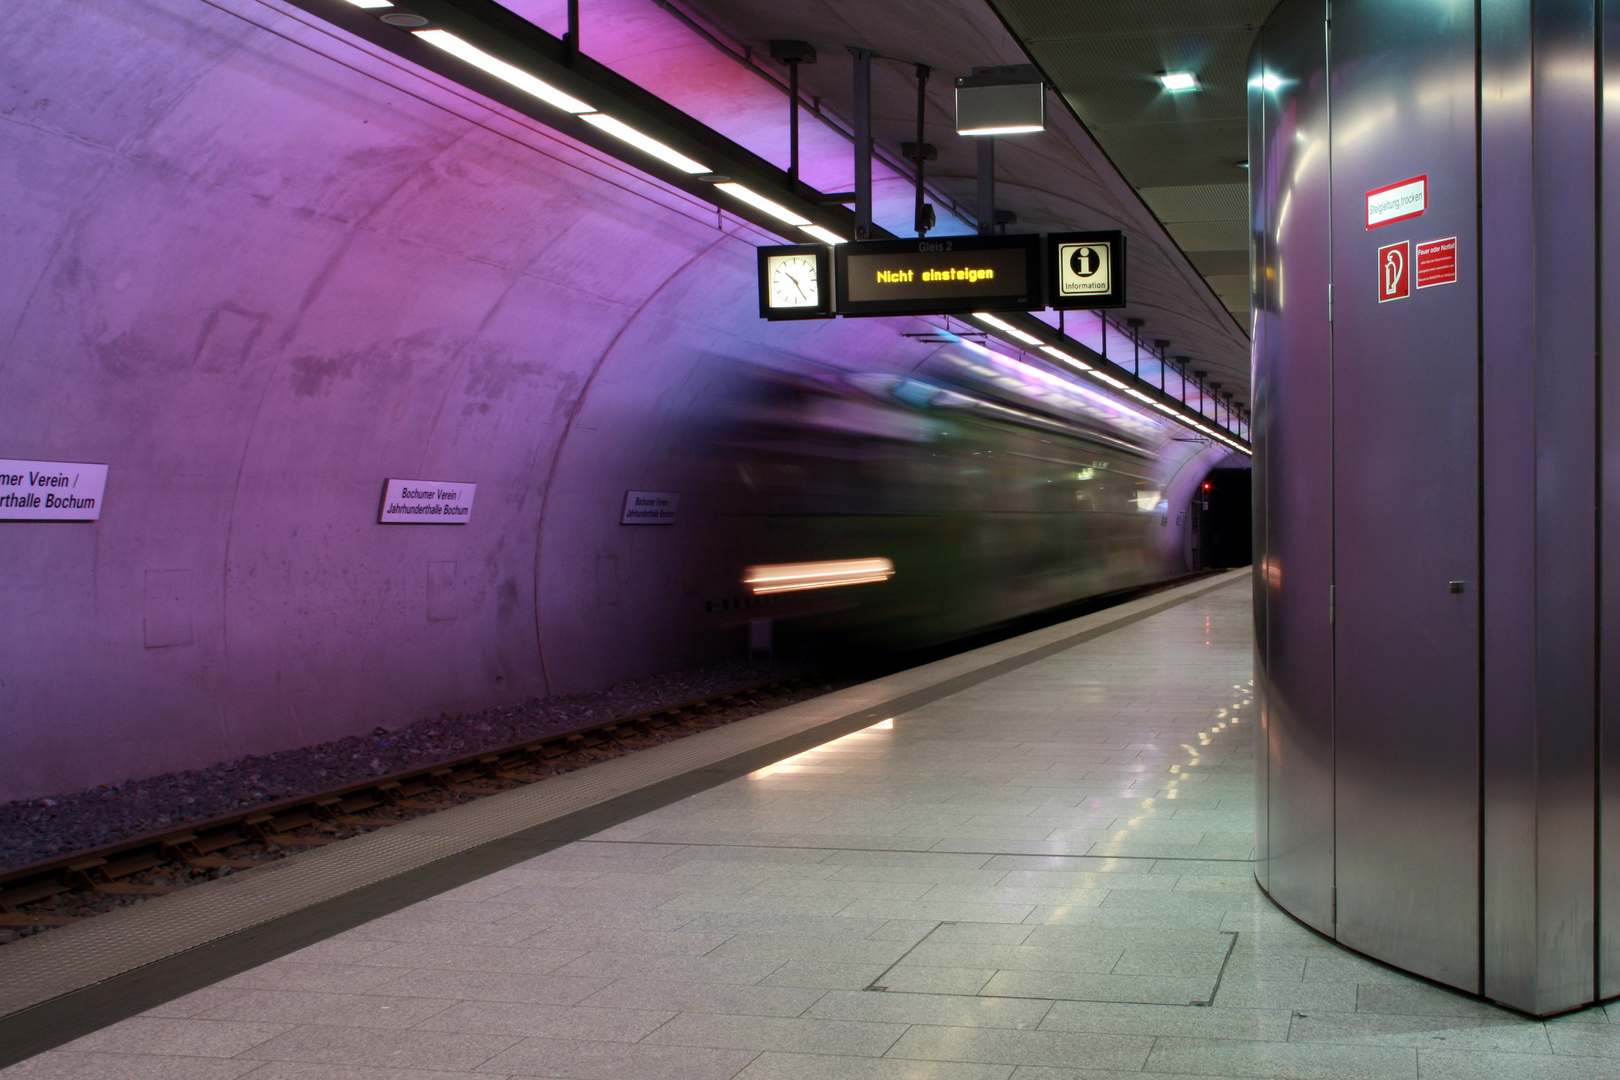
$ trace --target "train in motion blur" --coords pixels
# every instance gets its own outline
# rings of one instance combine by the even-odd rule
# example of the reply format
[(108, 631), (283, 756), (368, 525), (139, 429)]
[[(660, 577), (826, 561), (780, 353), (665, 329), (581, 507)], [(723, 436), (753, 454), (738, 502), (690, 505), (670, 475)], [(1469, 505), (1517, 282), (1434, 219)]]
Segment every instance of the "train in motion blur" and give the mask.
[(718, 604), (715, 618), (799, 640), (811, 637), (864, 647), (897, 647), (941, 642), (1080, 600), (1177, 576), (1198, 568), (1196, 528), (1188, 528), (1188, 513), (1201, 479), (1220, 460), (1246, 460), (1142, 408), (974, 342), (961, 339), (942, 346), (911, 371), (889, 373), (811, 368), (751, 368), (738, 372), (716, 460), (728, 520), (715, 554), (740, 586), (739, 599)]

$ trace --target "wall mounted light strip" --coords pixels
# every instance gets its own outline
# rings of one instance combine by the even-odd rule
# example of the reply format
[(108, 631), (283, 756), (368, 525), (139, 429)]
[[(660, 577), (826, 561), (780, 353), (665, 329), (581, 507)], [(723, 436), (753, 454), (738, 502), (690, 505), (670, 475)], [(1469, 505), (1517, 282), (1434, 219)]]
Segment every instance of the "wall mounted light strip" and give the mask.
[(682, 154), (663, 143), (646, 135), (615, 118), (602, 113), (582, 113), (579, 118), (607, 133), (680, 170), (693, 175), (710, 172), (709, 167)]
[(563, 111), (577, 115), (596, 112), (592, 106), (571, 96), (528, 73), (479, 49), (455, 35), (443, 30), (422, 30), (413, 32), (414, 36)]
[(714, 185), (716, 189), (723, 191), (735, 198), (790, 225), (798, 227), (806, 227), (811, 225), (810, 220), (782, 205), (764, 197), (746, 186), (733, 182), (721, 182)]
[(847, 242), (847, 239), (821, 226), (815, 225), (802, 226), (803, 231), (820, 241), (824, 243), (835, 245)]
[(975, 312), (971, 314), (975, 320), (1009, 335), (1022, 342), (1038, 346), (1042, 344), (1040, 339), (1015, 327), (1007, 322), (989, 313), (983, 312)]
[(356, 7), (369, 10), (374, 9), (393, 7), (393, 0), (349, 0), (347, 1)]
[(1046, 354), (1082, 371), (1089, 371), (1094, 370), (1092, 366), (1081, 361), (1068, 353), (1054, 347), (1042, 345), (1040, 350)]

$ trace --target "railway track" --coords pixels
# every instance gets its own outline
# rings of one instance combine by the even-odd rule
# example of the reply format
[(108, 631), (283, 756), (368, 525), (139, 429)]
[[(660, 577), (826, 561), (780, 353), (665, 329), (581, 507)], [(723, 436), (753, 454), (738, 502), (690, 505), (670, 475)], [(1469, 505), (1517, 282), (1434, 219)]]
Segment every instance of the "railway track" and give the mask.
[(0, 873), (0, 926), (26, 936), (280, 859), (609, 759), (762, 713), (831, 690), (826, 673), (801, 673), (771, 680), (303, 796), (270, 803)]

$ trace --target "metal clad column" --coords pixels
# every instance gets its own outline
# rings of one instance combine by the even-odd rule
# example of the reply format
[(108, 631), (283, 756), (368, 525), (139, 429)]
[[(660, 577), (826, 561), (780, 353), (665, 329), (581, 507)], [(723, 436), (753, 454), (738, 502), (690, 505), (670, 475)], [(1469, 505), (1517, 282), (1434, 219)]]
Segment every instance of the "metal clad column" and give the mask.
[(1279, 9), (1262, 37), (1259, 83), (1249, 93), (1264, 99), (1259, 155), (1251, 163), (1251, 186), (1265, 215), (1256, 321), (1269, 360), (1258, 369), (1254, 392), (1265, 422), (1256, 457), (1266, 515), (1265, 557), (1260, 565), (1267, 648), (1260, 658), (1266, 716), (1267, 820), (1262, 829), (1268, 844), (1267, 888), (1280, 903), (1317, 930), (1332, 934), (1333, 804), (1332, 626), (1329, 622), (1332, 510), (1332, 416), (1328, 265), (1330, 209), (1325, 3), (1308, 0)]
[[(1420, 974), (1469, 990), (1479, 986), (1478, 345), (1475, 270), (1475, 30), (1473, 0), (1379, 0), (1336, 5), (1330, 38), (1333, 160), (1335, 669), (1337, 936), (1342, 942)], [(1428, 207), (1421, 216), (1368, 229), (1365, 192), (1426, 174)], [(1458, 282), (1416, 289), (1416, 243), (1457, 237)], [(1381, 299), (1382, 247), (1403, 242), (1407, 296)]]

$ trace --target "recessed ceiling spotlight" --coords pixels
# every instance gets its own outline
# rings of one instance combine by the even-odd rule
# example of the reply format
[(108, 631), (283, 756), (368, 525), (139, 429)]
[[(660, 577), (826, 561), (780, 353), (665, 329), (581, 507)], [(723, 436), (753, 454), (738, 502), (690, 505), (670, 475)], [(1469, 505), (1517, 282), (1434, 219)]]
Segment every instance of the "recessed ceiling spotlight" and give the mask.
[(1192, 72), (1160, 72), (1157, 76), (1165, 91), (1175, 93), (1197, 90), (1199, 86), (1198, 77)]

